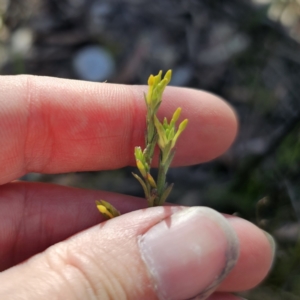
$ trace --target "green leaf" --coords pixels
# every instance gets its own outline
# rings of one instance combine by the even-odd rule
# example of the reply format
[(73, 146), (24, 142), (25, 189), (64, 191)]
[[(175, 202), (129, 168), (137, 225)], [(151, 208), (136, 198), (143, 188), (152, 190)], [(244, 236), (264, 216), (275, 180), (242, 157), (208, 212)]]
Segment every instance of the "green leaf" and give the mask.
[(168, 128), (169, 125), (168, 124), (167, 118), (165, 117), (164, 116), (163, 125), (163, 126), (165, 129)]
[(174, 127), (170, 129), (167, 136), (168, 140), (172, 140), (174, 136)]
[(168, 159), (169, 158), (172, 147), (172, 141), (169, 141), (165, 146), (163, 150), (162, 151), (162, 164), (165, 165), (165, 164)]
[(143, 153), (141, 149), (141, 147), (135, 147), (134, 155), (135, 155), (136, 160), (140, 160), (142, 162), (146, 161), (145, 160)]
[(160, 105), (161, 105), (161, 101), (158, 101), (156, 105), (153, 109), (153, 117), (155, 115)]
[(160, 159), (158, 170), (157, 183), (157, 187), (158, 195), (162, 195), (162, 192), (163, 194), (166, 178), (166, 170)]
[(146, 93), (142, 93), (144, 94), (144, 98), (146, 105), (147, 108), (148, 106), (148, 105)]
[(175, 155), (175, 150), (173, 150), (169, 155), (164, 164), (166, 171), (168, 170), (173, 159)]
[(163, 205), (165, 202), (167, 198), (171, 192), (174, 185), (173, 183), (171, 184), (167, 187), (159, 200), (159, 204), (157, 205)]
[(144, 191), (146, 199), (149, 199), (150, 197), (150, 195), (146, 185), (142, 178), (136, 174), (132, 172), (132, 175), (138, 180), (142, 187)]
[(158, 142), (161, 149), (163, 149), (167, 143), (167, 140), (165, 135), (165, 131), (162, 124), (160, 122), (156, 116), (154, 116), (154, 123), (159, 137)]

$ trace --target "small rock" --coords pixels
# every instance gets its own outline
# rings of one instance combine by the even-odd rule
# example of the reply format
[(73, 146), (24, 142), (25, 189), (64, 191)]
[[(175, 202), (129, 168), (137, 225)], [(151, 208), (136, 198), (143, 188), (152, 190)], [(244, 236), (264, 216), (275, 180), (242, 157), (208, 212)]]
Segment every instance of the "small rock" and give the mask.
[(28, 28), (22, 28), (18, 29), (14, 32), (13, 33), (11, 37), (11, 44), (12, 52), (15, 54), (19, 54), (23, 55), (27, 53), (30, 49), (32, 45), (33, 41), (33, 31)]
[(84, 80), (93, 81), (104, 81), (110, 78), (113, 74), (115, 70), (115, 63), (110, 53), (101, 47), (97, 46), (88, 46), (83, 48), (78, 51), (74, 57), (73, 62), (73, 66), (76, 73), (79, 78)]
[(186, 86), (189, 82), (191, 79), (193, 75), (193, 72), (190, 66), (186, 65), (182, 66), (180, 66), (175, 68), (173, 71), (171, 83), (171, 85), (176, 86)]

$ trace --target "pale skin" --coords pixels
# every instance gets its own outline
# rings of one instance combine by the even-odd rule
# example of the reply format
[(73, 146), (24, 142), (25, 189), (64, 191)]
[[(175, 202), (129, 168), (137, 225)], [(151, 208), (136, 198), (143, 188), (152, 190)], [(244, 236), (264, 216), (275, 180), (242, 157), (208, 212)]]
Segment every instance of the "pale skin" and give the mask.
[[(52, 173), (115, 169), (135, 164), (133, 152), (134, 146), (143, 145), (145, 125), (145, 105), (142, 96), (147, 87), (92, 83), (44, 77), (22, 76), (2, 76), (0, 88), (0, 158), (1, 164), (0, 185), (0, 272), (0, 299), (158, 299), (158, 294), (152, 277), (147, 269), (138, 246), (139, 237), (160, 221), (167, 221), (174, 212), (171, 207), (145, 209), (147, 205), (143, 199), (101, 191), (84, 190), (48, 184), (16, 181), (27, 172)], [(189, 118), (188, 127), (179, 139), (173, 166), (185, 166), (208, 161), (224, 153), (233, 142), (237, 133), (237, 121), (235, 113), (224, 101), (209, 93), (188, 89), (168, 87), (164, 94), (163, 102), (159, 111), (159, 117), (170, 117), (178, 106), (182, 108), (182, 119)], [(231, 293), (247, 290), (259, 284), (269, 272), (272, 262), (272, 249), (268, 240), (261, 230), (247, 221), (237, 217), (225, 216), (227, 224), (239, 239), (239, 257), (232, 271), (214, 289), (214, 294), (200, 299), (221, 300), (235, 300), (239, 298)], [(123, 215), (105, 223), (95, 206), (96, 199), (104, 199), (120, 210)], [(206, 255), (206, 262), (211, 270), (222, 270), (222, 261)], [(208, 229), (219, 235), (221, 231), (212, 224)], [(190, 290), (182, 290), (182, 297), (191, 298)], [(224, 257), (225, 249), (219, 247), (220, 256)], [(202, 280), (199, 276), (199, 287)]]

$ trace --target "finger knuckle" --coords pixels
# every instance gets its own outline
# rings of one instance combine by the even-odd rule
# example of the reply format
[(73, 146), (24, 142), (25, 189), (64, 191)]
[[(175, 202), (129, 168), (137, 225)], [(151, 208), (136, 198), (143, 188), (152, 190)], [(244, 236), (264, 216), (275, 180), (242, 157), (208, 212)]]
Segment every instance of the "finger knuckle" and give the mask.
[(69, 249), (65, 249), (62, 251), (52, 250), (47, 252), (47, 264), (58, 278), (58, 282), (63, 282), (62, 287), (63, 291), (71, 296), (69, 299), (78, 299), (94, 300), (99, 299), (103, 300), (114, 299), (128, 299), (125, 288), (121, 284), (122, 281), (118, 280), (118, 276), (100, 259), (96, 261), (93, 257), (82, 251), (74, 251)]

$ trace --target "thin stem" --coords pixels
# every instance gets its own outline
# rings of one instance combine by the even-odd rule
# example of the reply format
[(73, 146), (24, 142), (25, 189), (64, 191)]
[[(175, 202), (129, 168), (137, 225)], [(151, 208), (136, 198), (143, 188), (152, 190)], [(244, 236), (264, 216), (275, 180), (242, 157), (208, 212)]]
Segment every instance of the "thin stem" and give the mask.
[[(161, 198), (164, 192), (166, 184), (166, 175), (167, 171), (164, 164), (163, 165), (161, 160), (160, 158), (158, 170), (157, 185), (157, 189), (158, 197), (157, 201), (158, 201), (157, 205), (159, 205), (160, 201)], [(159, 156), (162, 156), (162, 152), (161, 155)]]
[(147, 159), (150, 167), (152, 160), (154, 154), (154, 150), (157, 142), (157, 132), (154, 123), (154, 115), (151, 115), (149, 119), (147, 116), (147, 124), (146, 143), (146, 150), (147, 148), (146, 157), (146, 161)]

